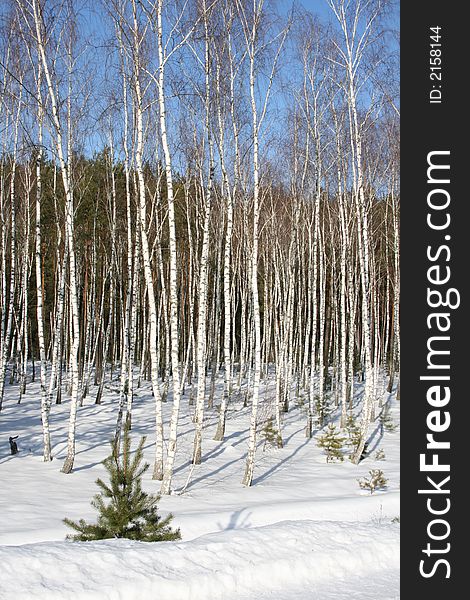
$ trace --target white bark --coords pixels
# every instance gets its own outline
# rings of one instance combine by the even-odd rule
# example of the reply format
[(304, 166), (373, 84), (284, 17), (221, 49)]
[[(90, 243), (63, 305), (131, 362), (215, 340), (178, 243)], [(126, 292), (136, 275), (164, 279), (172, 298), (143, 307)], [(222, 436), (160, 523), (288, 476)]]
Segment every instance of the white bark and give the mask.
[(165, 93), (165, 62), (163, 38), (163, 21), (162, 17), (163, 5), (163, 0), (157, 0), (157, 32), (159, 67), (158, 90), (158, 97), (160, 121), (160, 133), (164, 156), (167, 191), (170, 258), (170, 284), (169, 289), (170, 303), (171, 355), (173, 386), (173, 408), (171, 417), (167, 459), (164, 470), (161, 490), (162, 494), (169, 494), (171, 490), (171, 484), (177, 445), (177, 433), (181, 396), (179, 353), (178, 308), (178, 284), (176, 234), (172, 163), (167, 134), (166, 102)]
[[(75, 453), (75, 437), (76, 419), (78, 404), (78, 388), (79, 382), (78, 361), (79, 339), (79, 324), (75, 253), (74, 242), (74, 207), (73, 194), (70, 181), (70, 153), (68, 157), (69, 163), (66, 162), (64, 153), (62, 124), (61, 124), (55, 88), (50, 71), (46, 53), (46, 34), (44, 30), (38, 0), (33, 0), (33, 11), (37, 42), (47, 86), (52, 112), (52, 118), (55, 136), (54, 141), (59, 161), (66, 201), (66, 221), (69, 268), (69, 285), (71, 320), (71, 344), (70, 355), (71, 377), (71, 403), (68, 435), (67, 456), (62, 469), (63, 473), (70, 473), (73, 468)], [(69, 141), (70, 139), (70, 121), (69, 123)]]
[(143, 100), (140, 81), (141, 73), (141, 66), (140, 47), (141, 41), (137, 18), (136, 0), (132, 0), (133, 16), (133, 67), (134, 71), (133, 76), (135, 95), (135, 103), (134, 108), (137, 132), (135, 159), (138, 182), (139, 206), (138, 206), (140, 225), (142, 260), (143, 264), (149, 310), (148, 318), (149, 322), (149, 350), (151, 361), (151, 379), (155, 405), (156, 447), (155, 464), (153, 478), (159, 480), (163, 475), (163, 423), (161, 397), (158, 378), (157, 322), (157, 312), (149, 245), (147, 233), (146, 198), (146, 192), (143, 167), (144, 136), (143, 127)]
[(198, 376), (196, 404), (195, 433), (192, 464), (200, 464), (202, 451), (202, 434), (204, 411), (204, 405), (206, 381), (206, 357), (208, 278), (208, 267), (210, 232), (210, 221), (212, 198), (213, 176), (214, 172), (213, 139), (211, 129), (210, 112), (211, 114), (210, 87), (210, 67), (209, 44), (208, 17), (206, 10), (206, 2), (203, 0), (205, 44), (205, 122), (209, 156), (209, 176), (206, 191), (204, 187), (204, 181), (201, 176), (201, 189), (204, 209), (203, 234), (199, 274), (197, 346), (197, 366)]

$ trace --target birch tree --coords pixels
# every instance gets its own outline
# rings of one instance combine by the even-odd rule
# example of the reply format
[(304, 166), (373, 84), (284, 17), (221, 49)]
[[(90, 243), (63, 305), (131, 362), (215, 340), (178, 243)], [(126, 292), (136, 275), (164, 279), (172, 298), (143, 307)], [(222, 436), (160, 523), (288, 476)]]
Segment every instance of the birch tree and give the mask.
[[(68, 436), (67, 456), (61, 471), (65, 473), (72, 472), (75, 456), (75, 434), (78, 403), (79, 383), (78, 354), (80, 339), (77, 284), (75, 251), (74, 242), (74, 201), (70, 178), (70, 165), (71, 155), (66, 153), (62, 119), (59, 111), (56, 87), (52, 78), (47, 55), (47, 35), (42, 7), (38, 0), (32, 0), (32, 7), (36, 41), (37, 43), (51, 107), (55, 150), (59, 162), (66, 202), (66, 219), (69, 278), (70, 309), (71, 315), (71, 347), (70, 356), (71, 378), (71, 403)], [(70, 133), (70, 120), (68, 129)], [(70, 153), (70, 141), (68, 145)]]

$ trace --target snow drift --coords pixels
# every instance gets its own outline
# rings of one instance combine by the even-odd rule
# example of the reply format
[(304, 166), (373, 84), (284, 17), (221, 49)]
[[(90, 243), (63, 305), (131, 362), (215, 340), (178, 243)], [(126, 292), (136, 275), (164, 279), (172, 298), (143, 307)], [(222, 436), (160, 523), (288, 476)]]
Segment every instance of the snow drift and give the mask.
[(122, 540), (80, 543), (74, 542), (52, 542), (0, 548), (0, 563), (2, 567), (0, 595), (6, 597), (20, 593), (22, 600), (198, 600), (233, 599), (240, 596), (254, 598), (269, 591), (283, 590), (313, 584), (305, 598), (324, 598), (315, 594), (315, 589), (330, 583), (333, 589), (342, 580), (365, 578), (378, 582), (387, 575), (397, 582), (399, 564), (398, 547), (399, 527), (394, 524), (354, 523), (303, 521), (286, 521), (273, 525), (243, 530), (229, 530), (211, 534), (186, 542), (145, 543)]

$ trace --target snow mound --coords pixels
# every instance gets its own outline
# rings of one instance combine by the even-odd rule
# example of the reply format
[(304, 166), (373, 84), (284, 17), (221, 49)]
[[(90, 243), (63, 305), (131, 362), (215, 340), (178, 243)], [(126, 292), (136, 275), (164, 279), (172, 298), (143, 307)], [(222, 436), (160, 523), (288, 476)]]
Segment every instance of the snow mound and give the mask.
[(271, 525), (243, 530), (227, 530), (210, 534), (185, 542), (142, 543), (125, 540), (80, 543), (76, 542), (48, 542), (15, 546), (0, 546), (0, 562), (2, 569), (0, 584), (0, 597), (18, 596), (23, 600), (205, 600), (268, 597), (285, 598), (285, 589), (296, 589), (303, 588), (309, 590), (297, 597), (322, 600), (327, 597), (322, 589), (351, 590), (331, 597), (354, 598), (354, 581), (373, 583), (374, 592), (371, 598), (379, 599), (377, 586), (387, 589), (387, 598), (398, 598), (399, 542), (399, 526), (395, 524), (301, 521), (285, 521)]

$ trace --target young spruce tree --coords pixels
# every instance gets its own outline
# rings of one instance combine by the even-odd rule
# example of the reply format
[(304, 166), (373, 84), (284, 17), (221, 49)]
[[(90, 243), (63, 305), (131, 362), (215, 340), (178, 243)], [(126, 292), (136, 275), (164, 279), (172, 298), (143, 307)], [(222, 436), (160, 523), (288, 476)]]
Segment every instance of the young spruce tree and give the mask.
[[(95, 480), (101, 491), (95, 495), (91, 503), (99, 512), (97, 523), (90, 524), (81, 519), (77, 523), (65, 517), (64, 523), (79, 533), (66, 536), (74, 541), (87, 541), (114, 538), (125, 538), (148, 542), (176, 540), (181, 538), (179, 529), (172, 530), (169, 524), (173, 517), (170, 513), (164, 520), (157, 513), (157, 503), (161, 497), (145, 493), (142, 489), (141, 482), (142, 475), (150, 468), (148, 463), (141, 464), (143, 456), (143, 447), (146, 437), (142, 437), (132, 461), (130, 455), (130, 437), (127, 427), (122, 438), (123, 446), (122, 457), (119, 452), (119, 444), (116, 440), (111, 442), (112, 452), (103, 462), (110, 476), (109, 486), (100, 479)], [(108, 498), (110, 503), (105, 503)]]
[(342, 449), (345, 439), (343, 436), (342, 438), (339, 431), (338, 431), (333, 423), (329, 423), (327, 429), (323, 435), (319, 437), (317, 444), (319, 447), (323, 448), (326, 454), (326, 462), (330, 462), (336, 459), (340, 461), (344, 460)]

